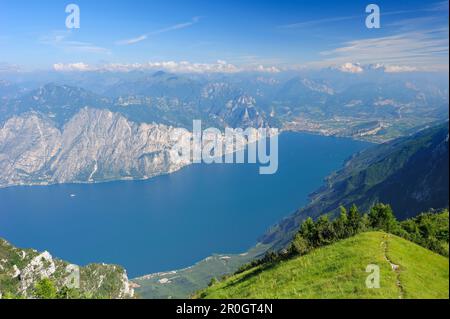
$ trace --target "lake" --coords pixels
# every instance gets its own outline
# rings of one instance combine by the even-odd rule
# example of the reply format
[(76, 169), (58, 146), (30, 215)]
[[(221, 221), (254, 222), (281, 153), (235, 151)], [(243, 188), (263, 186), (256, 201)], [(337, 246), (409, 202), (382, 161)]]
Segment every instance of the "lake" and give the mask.
[(253, 164), (192, 165), (172, 174), (158, 177), (145, 181), (123, 181), (98, 184), (76, 184), (28, 187), (17, 187), (0, 189), (0, 236), (22, 248), (32, 247), (38, 250), (47, 250), (54, 256), (80, 265), (95, 262), (120, 264), (126, 268), (130, 277), (187, 267), (214, 253), (242, 253), (255, 244), (258, 238), (272, 225), (307, 203), (308, 195), (322, 185), (325, 177), (342, 166), (345, 160), (354, 153), (367, 147), (368, 143), (342, 138), (318, 136), (300, 133), (282, 133), (279, 143), (279, 169), (276, 175), (259, 175), (259, 165)]

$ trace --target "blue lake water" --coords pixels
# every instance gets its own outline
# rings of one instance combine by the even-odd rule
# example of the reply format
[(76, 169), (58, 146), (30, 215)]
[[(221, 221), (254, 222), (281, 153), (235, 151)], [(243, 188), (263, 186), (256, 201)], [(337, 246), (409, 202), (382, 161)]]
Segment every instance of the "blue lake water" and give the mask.
[(276, 175), (259, 175), (259, 166), (255, 164), (192, 165), (170, 175), (157, 177), (147, 181), (125, 181), (85, 185), (61, 185), (37, 187), (19, 187), (0, 189), (0, 236), (23, 248), (30, 247), (40, 250), (48, 250), (54, 256), (81, 265), (93, 262), (101, 262), (119, 264), (125, 267), (131, 277), (186, 267), (214, 253), (240, 253), (251, 247), (268, 228), (307, 202), (308, 195), (322, 185), (323, 179), (333, 171), (340, 168), (345, 160), (354, 153), (369, 146), (365, 143), (341, 138), (317, 136), (299, 133), (284, 133), (280, 136), (279, 151), (279, 169)]

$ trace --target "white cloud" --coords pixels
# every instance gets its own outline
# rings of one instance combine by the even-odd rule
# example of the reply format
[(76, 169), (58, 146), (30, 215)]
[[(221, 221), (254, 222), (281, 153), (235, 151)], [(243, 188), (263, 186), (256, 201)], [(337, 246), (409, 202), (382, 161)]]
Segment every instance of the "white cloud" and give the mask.
[(183, 23), (176, 24), (162, 29), (149, 33), (151, 34), (159, 34), (172, 31), (183, 29), (191, 26), (199, 22), (200, 21), (200, 17), (193, 17), (192, 20), (187, 22)]
[(413, 66), (403, 65), (387, 65), (380, 63), (368, 65), (362, 65), (358, 63), (352, 63), (348, 62), (335, 68), (342, 72), (348, 73), (352, 73), (356, 74), (365, 72), (367, 70), (380, 70), (386, 73), (395, 73), (412, 72), (416, 72), (421, 70)]
[(124, 40), (120, 41), (119, 41), (115, 44), (122, 45), (129, 45), (133, 44), (138, 43), (147, 39), (149, 37), (146, 35), (141, 35), (141, 36), (134, 38)]
[(412, 72), (417, 71), (419, 70), (415, 67), (407, 66), (399, 66), (393, 65), (389, 66), (385, 66), (384, 71), (388, 73), (393, 73), (408, 72)]
[(56, 71), (66, 72), (77, 71), (90, 71), (92, 70), (90, 66), (89, 65), (82, 62), (77, 62), (79, 63), (72, 63), (68, 64), (58, 63), (53, 65), (53, 69)]
[(161, 29), (145, 34), (133, 38), (122, 40), (116, 42), (117, 45), (130, 45), (138, 43), (143, 41), (147, 39), (151, 36), (173, 31), (182, 29), (190, 27), (199, 22), (200, 18), (201, 17), (193, 17), (190, 21), (173, 25), (165, 28)]
[[(162, 70), (173, 73), (229, 73), (248, 72), (271, 73), (277, 73), (296, 69), (293, 67), (284, 68), (282, 69), (274, 66), (254, 65), (249, 65), (241, 67), (228, 63), (219, 59), (216, 63), (193, 63), (185, 61), (178, 62), (174, 61), (149, 62), (145, 63), (112, 63), (96, 66), (87, 64), (83, 62), (71, 63), (57, 63), (53, 65), (53, 70), (60, 72), (77, 72), (100, 71), (118, 72), (143, 71), (148, 70), (152, 71)], [(412, 66), (402, 65), (387, 65), (379, 63), (368, 65), (364, 65), (357, 63), (348, 62), (333, 68), (346, 73), (360, 74), (369, 69), (376, 70), (381, 70), (387, 73), (414, 72), (422, 70)]]
[(60, 49), (67, 51), (74, 52), (92, 53), (99, 54), (111, 54), (110, 50), (107, 49), (88, 42), (76, 41), (70, 40), (72, 33), (69, 31), (55, 31), (49, 35), (39, 38), (40, 43), (53, 46)]
[(272, 73), (278, 73), (282, 71), (279, 68), (272, 66), (267, 67), (262, 65), (258, 65), (255, 69), (255, 71), (261, 72)]
[(219, 60), (214, 63), (193, 63), (186, 61), (177, 62), (175, 61), (168, 61), (126, 64), (122, 63), (111, 63), (98, 66), (93, 66), (82, 62), (65, 64), (59, 63), (53, 65), (53, 69), (56, 71), (66, 72), (77, 71), (100, 71), (123, 72), (128, 72), (136, 70), (163, 70), (174, 73), (235, 73), (249, 71), (269, 73), (276, 73), (281, 71), (273, 66), (266, 66), (262, 65), (239, 67), (222, 60)]
[(435, 29), (411, 32), (376, 38), (370, 38), (351, 41), (344, 43), (344, 45), (335, 49), (321, 53), (324, 59), (310, 63), (311, 66), (322, 67), (326, 67), (340, 65), (350, 62), (357, 61), (362, 64), (366, 65), (379, 63), (385, 65), (400, 66), (398, 65), (407, 66), (424, 71), (448, 70), (448, 28), (439, 28)]
[(104, 69), (111, 71), (120, 71), (143, 70), (165, 70), (169, 72), (178, 73), (233, 73), (241, 71), (239, 68), (232, 64), (220, 60), (215, 63), (210, 64), (204, 63), (193, 63), (186, 61), (177, 62), (175, 61), (150, 62), (141, 64), (140, 63), (132, 64), (111, 64), (103, 66)]
[(277, 27), (280, 29), (293, 29), (306, 28), (319, 25), (326, 24), (343, 21), (350, 20), (361, 17), (362, 16), (342, 16), (340, 17), (327, 18), (312, 20), (299, 22), (283, 25)]
[(364, 72), (364, 70), (359, 64), (355, 64), (348, 62), (336, 68), (342, 72), (349, 73), (360, 73)]
[[(363, 13), (359, 15), (339, 16), (329, 18), (325, 18), (305, 21), (297, 22), (289, 24), (283, 25), (278, 26), (279, 29), (295, 29), (317, 27), (315, 26), (331, 25), (340, 22), (352, 20), (356, 20), (365, 21), (367, 15)], [(408, 10), (386, 11), (381, 14), (384, 16), (392, 16), (405, 14), (410, 13), (415, 13), (425, 11), (429, 11), (433, 10), (434, 6), (424, 9)], [(435, 7), (440, 9), (441, 5)]]
[(387, 73), (397, 73), (408, 72), (412, 72), (421, 71), (417, 68), (412, 66), (402, 65), (390, 65), (376, 64), (370, 66), (371, 69), (380, 70), (382, 70)]

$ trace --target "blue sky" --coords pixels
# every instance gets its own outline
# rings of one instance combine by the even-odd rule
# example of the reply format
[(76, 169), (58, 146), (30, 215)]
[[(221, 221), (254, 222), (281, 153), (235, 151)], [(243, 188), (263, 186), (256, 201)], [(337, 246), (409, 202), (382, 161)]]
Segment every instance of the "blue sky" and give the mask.
[[(405, 67), (429, 69), (448, 69), (448, 2), (400, 1), (267, 1), (165, 0), (128, 1), (84, 0), (63, 1), (57, 0), (0, 0), (0, 64), (5, 65), (15, 65), (25, 69), (50, 69), (55, 63), (89, 65), (161, 63), (186, 61), (215, 66), (220, 59), (235, 67), (258, 66), (283, 68), (298, 67), (319, 67), (346, 63), (381, 63)], [(70, 3), (78, 4), (81, 12), (81, 28), (74, 30), (65, 29), (65, 6)], [(365, 25), (365, 7), (371, 3), (375, 3), (381, 7), (381, 29), (367, 29)]]

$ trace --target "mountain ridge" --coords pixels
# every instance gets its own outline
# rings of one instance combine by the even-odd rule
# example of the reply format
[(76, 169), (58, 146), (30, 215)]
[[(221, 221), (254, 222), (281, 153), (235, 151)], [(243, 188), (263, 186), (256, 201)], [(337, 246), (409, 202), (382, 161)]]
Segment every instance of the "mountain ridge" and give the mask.
[[(355, 155), (345, 164), (344, 168), (328, 177), (324, 186), (311, 195), (311, 202), (305, 207), (300, 209), (270, 229), (259, 241), (266, 244), (272, 244), (279, 249), (289, 242), (296, 230), (307, 217), (316, 218), (323, 214), (334, 216), (338, 214), (340, 206), (347, 206), (354, 204), (367, 211), (372, 205), (378, 202), (389, 202), (398, 214), (399, 219), (406, 219), (431, 208), (439, 209), (448, 207), (449, 174), (448, 167), (448, 122), (421, 131), (413, 135), (402, 138), (370, 148)], [(406, 195), (396, 195), (399, 190), (406, 190)]]

